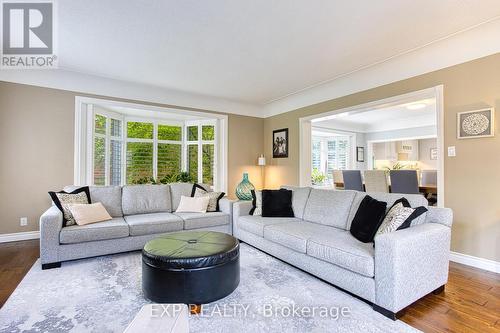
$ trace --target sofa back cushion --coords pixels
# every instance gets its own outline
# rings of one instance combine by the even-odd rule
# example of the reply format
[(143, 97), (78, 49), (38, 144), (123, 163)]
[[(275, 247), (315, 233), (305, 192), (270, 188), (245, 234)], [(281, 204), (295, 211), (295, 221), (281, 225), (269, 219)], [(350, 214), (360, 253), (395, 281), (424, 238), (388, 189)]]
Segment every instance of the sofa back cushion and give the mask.
[[(404, 194), (392, 193), (364, 192), (355, 192), (356, 194), (350, 211), (347, 228), (349, 229), (361, 202), (366, 195), (368, 195), (377, 200), (387, 202), (387, 210), (392, 207), (395, 201), (403, 197), (407, 199), (411, 206), (411, 207), (415, 208), (420, 206), (427, 207), (428, 203), (427, 199), (423, 195), (417, 194)], [(423, 223), (425, 220), (427, 213), (424, 213), (414, 220), (413, 219), (412, 225)]]
[(130, 215), (151, 213), (168, 212), (172, 212), (170, 188), (168, 185), (131, 185), (129, 186), (123, 186), (122, 197), (122, 209), (124, 215)]
[(348, 229), (347, 224), (350, 211), (355, 195), (355, 191), (342, 191), (332, 190), (312, 189), (309, 196), (304, 212), (303, 219), (307, 221), (335, 227), (346, 230)]
[[(108, 213), (114, 218), (123, 216), (122, 207), (122, 190), (121, 186), (90, 186), (89, 189), (90, 190), (91, 202), (94, 203), (101, 202), (105, 208)], [(77, 186), (71, 185), (64, 188), (65, 191), (72, 191), (82, 186)]]
[(192, 193), (193, 185), (194, 184), (188, 183), (171, 183), (173, 184), (169, 184), (171, 193), (171, 201), (172, 211), (176, 211), (179, 205), (182, 196), (185, 196), (190, 197)]
[(292, 206), (295, 217), (302, 219), (304, 214), (304, 210), (311, 191), (311, 187), (301, 187), (285, 185), (280, 188), (292, 190)]
[[(170, 188), (171, 198), (171, 203), (172, 211), (176, 211), (179, 205), (182, 196), (192, 197), (193, 191), (193, 183), (169, 183)], [(204, 184), (199, 184), (199, 186), (203, 187), (206, 191), (211, 192), (210, 185)]]

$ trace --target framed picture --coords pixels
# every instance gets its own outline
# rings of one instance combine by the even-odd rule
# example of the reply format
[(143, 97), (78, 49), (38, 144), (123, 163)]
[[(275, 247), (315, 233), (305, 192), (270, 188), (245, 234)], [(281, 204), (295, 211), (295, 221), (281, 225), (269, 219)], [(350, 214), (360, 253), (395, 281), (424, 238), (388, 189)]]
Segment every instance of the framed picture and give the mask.
[(437, 160), (438, 158), (438, 149), (436, 148), (431, 148), (430, 151), (430, 160)]
[(356, 149), (356, 161), (359, 162), (364, 162), (364, 147), (356, 147), (357, 151)]
[(486, 137), (494, 137), (494, 108), (486, 108), (488, 109), (483, 109), (465, 112), (457, 113), (457, 138), (460, 139), (481, 138)]
[(288, 156), (288, 128), (285, 129), (273, 130), (273, 158), (287, 158)]

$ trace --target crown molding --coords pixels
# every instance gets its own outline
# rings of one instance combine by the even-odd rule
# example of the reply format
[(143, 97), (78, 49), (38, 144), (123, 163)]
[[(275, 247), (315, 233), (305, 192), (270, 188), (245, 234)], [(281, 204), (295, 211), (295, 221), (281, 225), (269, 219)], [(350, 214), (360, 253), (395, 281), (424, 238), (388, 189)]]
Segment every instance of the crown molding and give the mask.
[(53, 70), (40, 70), (4, 70), (0, 71), (0, 81), (17, 83), (76, 92), (81, 93), (146, 102), (198, 109), (202, 110), (257, 117), (262, 117), (262, 109), (260, 106), (209, 96), (184, 92), (114, 79), (68, 70), (61, 69)]
[(355, 93), (413, 77), (470, 61), (500, 52), (500, 17), (449, 36), (428, 44), (424, 46), (390, 58), (383, 61), (343, 75), (321, 84), (288, 95), (264, 105), (264, 116), (269, 117), (298, 109), (304, 107)]

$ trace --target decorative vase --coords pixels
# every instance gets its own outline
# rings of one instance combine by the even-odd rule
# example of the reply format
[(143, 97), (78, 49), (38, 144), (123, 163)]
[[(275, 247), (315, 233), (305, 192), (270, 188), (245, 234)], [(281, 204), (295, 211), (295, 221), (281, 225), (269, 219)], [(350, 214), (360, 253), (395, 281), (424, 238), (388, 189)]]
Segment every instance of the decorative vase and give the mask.
[(252, 200), (252, 196), (251, 191), (255, 189), (254, 185), (249, 181), (248, 177), (248, 173), (243, 173), (243, 180), (237, 185), (236, 190), (236, 196), (241, 200)]

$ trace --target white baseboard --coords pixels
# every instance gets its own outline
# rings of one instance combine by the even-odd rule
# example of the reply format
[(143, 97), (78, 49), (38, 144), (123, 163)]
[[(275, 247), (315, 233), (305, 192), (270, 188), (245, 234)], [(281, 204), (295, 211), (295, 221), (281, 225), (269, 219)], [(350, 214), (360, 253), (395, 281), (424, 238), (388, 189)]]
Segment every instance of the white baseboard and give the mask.
[(500, 262), (495, 261), (487, 259), (477, 257), (469, 255), (451, 251), (450, 254), (450, 261), (485, 270), (490, 271), (496, 273), (500, 273)]
[(38, 231), (30, 231), (28, 232), (24, 232), (5, 234), (0, 234), (0, 243), (11, 242), (20, 241), (24, 240), (39, 239), (40, 232)]

